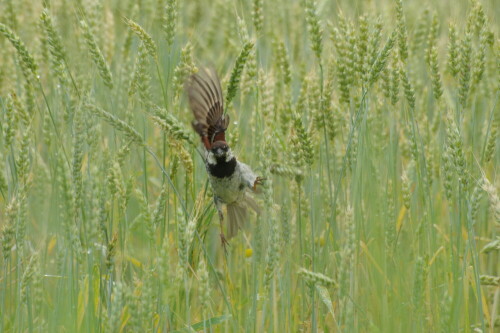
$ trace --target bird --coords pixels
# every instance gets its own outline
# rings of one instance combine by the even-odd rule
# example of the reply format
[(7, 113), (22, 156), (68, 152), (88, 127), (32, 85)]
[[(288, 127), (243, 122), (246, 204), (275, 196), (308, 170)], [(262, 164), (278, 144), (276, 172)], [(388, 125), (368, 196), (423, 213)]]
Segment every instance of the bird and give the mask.
[[(185, 84), (189, 105), (194, 117), (192, 124), (193, 129), (197, 132), (201, 139), (205, 152), (204, 158), (209, 181), (212, 188), (213, 198), (219, 217), (221, 230), (220, 235), (222, 243), (225, 247), (229, 240), (237, 234), (238, 230), (242, 228), (247, 218), (247, 211), (249, 207), (259, 215), (260, 211), (259, 206), (249, 193), (260, 193), (259, 185), (263, 185), (264, 178), (257, 176), (248, 165), (238, 160), (226, 142), (225, 133), (231, 120), (224, 110), (224, 101), (220, 81), (215, 70), (211, 68), (201, 68), (199, 71), (189, 76)], [(222, 227), (224, 220), (223, 205), (226, 205), (227, 217), (227, 238)]]

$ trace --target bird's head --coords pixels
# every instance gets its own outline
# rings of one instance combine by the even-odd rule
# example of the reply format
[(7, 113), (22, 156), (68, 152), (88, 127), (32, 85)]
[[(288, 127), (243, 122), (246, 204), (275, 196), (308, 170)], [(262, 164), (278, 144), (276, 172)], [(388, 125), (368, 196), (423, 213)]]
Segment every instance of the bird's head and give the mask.
[(213, 155), (218, 159), (220, 159), (226, 157), (231, 153), (229, 147), (226, 142), (222, 141), (215, 141), (211, 146), (210, 150)]

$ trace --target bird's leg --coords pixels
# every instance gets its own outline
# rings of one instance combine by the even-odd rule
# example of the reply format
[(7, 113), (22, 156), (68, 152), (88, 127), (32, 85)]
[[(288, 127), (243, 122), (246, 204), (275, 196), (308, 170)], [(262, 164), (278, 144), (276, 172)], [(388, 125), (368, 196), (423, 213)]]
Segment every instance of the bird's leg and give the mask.
[(257, 185), (263, 185), (265, 180), (267, 179), (265, 178), (263, 178), (258, 176), (255, 180), (252, 188), (254, 192), (257, 190)]
[(224, 248), (225, 252), (227, 252), (226, 245), (230, 245), (229, 244), (225, 237), (223, 232), (223, 228), (222, 224), (223, 224), (224, 217), (222, 209), (222, 204), (219, 198), (218, 197), (214, 197), (215, 206), (216, 206), (218, 213), (220, 221), (220, 234), (221, 242)]

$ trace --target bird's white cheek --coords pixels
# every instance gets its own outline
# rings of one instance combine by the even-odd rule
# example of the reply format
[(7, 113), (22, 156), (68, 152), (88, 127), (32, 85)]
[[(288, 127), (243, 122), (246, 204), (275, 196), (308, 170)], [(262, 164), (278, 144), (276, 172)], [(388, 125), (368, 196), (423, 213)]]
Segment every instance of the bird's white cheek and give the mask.
[(228, 162), (233, 159), (234, 156), (233, 155), (231, 151), (228, 151), (226, 155), (226, 157), (225, 161)]
[(212, 164), (216, 164), (215, 156), (211, 153), (208, 153), (207, 156), (207, 161), (208, 163), (214, 165)]

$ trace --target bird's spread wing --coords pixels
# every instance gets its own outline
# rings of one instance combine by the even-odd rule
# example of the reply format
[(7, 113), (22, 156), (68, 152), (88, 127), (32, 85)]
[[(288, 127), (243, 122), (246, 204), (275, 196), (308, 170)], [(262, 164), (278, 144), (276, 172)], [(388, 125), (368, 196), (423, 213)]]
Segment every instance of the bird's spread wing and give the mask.
[(216, 72), (212, 69), (201, 68), (199, 72), (189, 77), (186, 83), (186, 88), (188, 96), (190, 107), (194, 114), (193, 127), (200, 136), (204, 144), (206, 149), (210, 149), (213, 142), (218, 141), (225, 141), (224, 133), (229, 123), (229, 117), (224, 115), (223, 108), (223, 99), (221, 86)]

